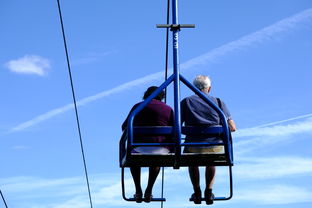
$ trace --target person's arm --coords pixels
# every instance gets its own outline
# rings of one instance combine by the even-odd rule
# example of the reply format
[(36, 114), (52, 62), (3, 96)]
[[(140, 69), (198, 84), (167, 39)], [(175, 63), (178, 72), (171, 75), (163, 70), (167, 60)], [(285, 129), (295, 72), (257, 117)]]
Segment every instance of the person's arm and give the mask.
[(219, 106), (221, 109), (225, 114), (228, 120), (227, 120), (230, 131), (232, 132), (236, 131), (236, 126), (234, 120), (232, 120), (231, 115), (225, 103), (219, 99), (220, 103)]
[(230, 129), (231, 133), (232, 132), (236, 131), (236, 126), (234, 120), (230, 119), (228, 121), (228, 125)]

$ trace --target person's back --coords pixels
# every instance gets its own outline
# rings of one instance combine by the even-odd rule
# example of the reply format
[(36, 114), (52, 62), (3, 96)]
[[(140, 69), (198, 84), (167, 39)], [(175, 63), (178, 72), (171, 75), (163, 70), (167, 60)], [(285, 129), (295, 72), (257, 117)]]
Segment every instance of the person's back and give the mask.
[[(182, 110), (181, 119), (183, 123), (184, 121), (186, 126), (208, 126), (219, 125), (220, 123), (220, 119), (218, 113), (207, 103), (203, 100), (197, 95), (192, 95), (182, 100), (181, 105), (181, 112)], [(216, 98), (209, 95), (206, 96), (211, 100), (217, 105), (217, 100)]]
[[(150, 102), (135, 116), (133, 124), (135, 126), (172, 126), (173, 124), (173, 111), (171, 107), (162, 102), (154, 99)], [(134, 138), (134, 142), (142, 142), (146, 143), (161, 142), (165, 142), (167, 139), (167, 137), (159, 135), (145, 137), (147, 136), (141, 136), (139, 135)], [(136, 107), (142, 103), (143, 102), (141, 102), (134, 105), (130, 112), (132, 112)], [(125, 129), (127, 124), (126, 125), (127, 119), (123, 124), (122, 128)]]
[[(163, 126), (172, 125), (172, 115), (173, 111), (172, 111), (171, 107), (170, 107), (164, 103), (158, 100), (151, 100), (143, 109), (143, 110), (138, 113), (134, 120), (134, 125), (139, 126)], [(134, 106), (135, 109), (141, 102)]]
[[(133, 126), (173, 126), (173, 111), (171, 107), (161, 101), (164, 97), (164, 92), (162, 92), (153, 99), (136, 115), (133, 122)], [(161, 143), (163, 142), (168, 143), (172, 143), (174, 139), (170, 136), (156, 135), (134, 135), (133, 141), (136, 143)], [(133, 149), (134, 152), (147, 153), (166, 154), (170, 152), (171, 148), (167, 146), (156, 147), (156, 146), (143, 146), (141, 147), (137, 147)], [(143, 97), (144, 100), (150, 96), (157, 88), (156, 85), (148, 88)], [(129, 116), (132, 111), (138, 107), (143, 101), (134, 105), (130, 111)], [(122, 130), (126, 130), (128, 117), (127, 118), (122, 125)]]
[[(217, 112), (207, 103), (198, 96), (197, 95), (193, 95), (186, 98), (181, 101), (181, 122), (185, 124), (185, 126), (209, 126), (220, 125), (220, 118)], [(225, 104), (225, 103), (218, 99), (207, 94), (211, 91), (211, 80), (206, 76), (200, 75), (195, 78), (193, 84), (200, 90), (211, 100), (217, 105), (219, 106), (225, 115), (231, 131), (235, 131), (236, 127), (234, 122), (231, 117), (230, 113)], [(191, 197), (196, 205), (201, 203), (201, 192), (199, 180), (200, 176), (199, 170), (198, 166), (189, 166), (189, 172), (190, 178), (193, 186), (194, 192)], [(215, 166), (206, 166), (206, 181), (205, 198), (206, 204), (213, 204), (214, 196), (212, 192), (215, 174)], [(217, 152), (221, 151), (220, 144), (212, 147), (201, 146), (191, 147), (185, 147), (184, 153), (200, 153)], [(202, 136), (186, 136), (185, 142), (190, 142), (203, 143), (212, 142), (222, 142), (221, 138), (206, 138), (206, 136)]]

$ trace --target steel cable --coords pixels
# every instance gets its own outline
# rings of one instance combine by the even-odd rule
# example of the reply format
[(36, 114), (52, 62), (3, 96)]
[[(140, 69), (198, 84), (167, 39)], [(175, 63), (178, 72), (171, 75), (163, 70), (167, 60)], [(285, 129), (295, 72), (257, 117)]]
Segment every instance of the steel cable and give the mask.
[(6, 208), (8, 208), (8, 206), (5, 199), (1, 190), (0, 189), (0, 194), (4, 204)]
[[(169, 34), (169, 28), (166, 28), (166, 37), (165, 60), (165, 80), (167, 80), (168, 76), (168, 58)], [(170, 0), (167, 0), (167, 13), (166, 24), (169, 24), (170, 14)], [(164, 191), (164, 167), (162, 167), (162, 181), (161, 196), (163, 199)], [(167, 87), (165, 90), (165, 103), (167, 103)], [(161, 203), (161, 208), (163, 208), (164, 204), (162, 200)]]
[(60, 21), (62, 32), (63, 41), (65, 50), (67, 65), (71, 88), (74, 105), (76, 120), (78, 130), (80, 145), (82, 156), (83, 161), (84, 169), (86, 180), (88, 192), (90, 207), (93, 208), (89, 180), (87, 169), (86, 161), (84, 151), (82, 137), (80, 125), (78, 112), (74, 87), (71, 70), (69, 57), (68, 52), (67, 43), (66, 39), (65, 32), (62, 15), (61, 9), (60, 2), (61, 1), (57, 0), (59, 16), (60, 17)]

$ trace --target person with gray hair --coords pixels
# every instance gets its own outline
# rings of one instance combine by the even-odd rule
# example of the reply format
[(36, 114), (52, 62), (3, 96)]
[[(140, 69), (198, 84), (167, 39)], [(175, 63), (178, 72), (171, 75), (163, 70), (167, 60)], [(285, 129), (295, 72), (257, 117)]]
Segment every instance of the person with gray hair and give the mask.
[[(192, 95), (185, 98), (181, 102), (181, 122), (186, 126), (211, 126), (220, 125), (221, 122), (218, 113), (207, 103), (203, 100), (197, 95)], [(236, 130), (236, 126), (227, 107), (224, 102), (219, 99), (209, 95), (211, 88), (211, 81), (209, 77), (204, 75), (199, 75), (194, 79), (193, 84), (201, 91), (212, 101), (221, 108), (227, 119), (229, 127), (232, 132)], [(198, 166), (189, 166), (189, 175), (193, 186), (194, 192), (191, 197), (195, 204), (201, 204), (200, 172)], [(206, 166), (205, 179), (206, 179), (205, 198), (206, 204), (213, 204), (214, 196), (212, 192), (213, 185), (216, 172), (215, 166)], [(184, 152), (187, 153), (196, 153), (219, 152), (223, 150), (221, 146), (217, 146), (209, 147), (205, 146), (197, 147), (199, 146), (194, 147), (190, 146), (191, 147), (185, 147)], [(221, 138), (207, 138), (202, 136), (190, 137), (186, 136), (185, 142), (207, 143), (205, 142), (222, 142)]]

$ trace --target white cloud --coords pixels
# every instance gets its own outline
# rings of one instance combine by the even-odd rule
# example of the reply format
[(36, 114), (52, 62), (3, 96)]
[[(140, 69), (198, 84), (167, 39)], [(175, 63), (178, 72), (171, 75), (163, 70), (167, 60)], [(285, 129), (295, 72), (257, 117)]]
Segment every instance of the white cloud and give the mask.
[[(285, 143), (287, 141), (293, 141), (293, 135), (297, 135), (310, 134), (312, 133), (312, 119), (311, 117), (302, 121), (296, 122), (291, 124), (279, 125), (267, 127), (256, 127), (244, 129), (239, 130), (233, 134), (235, 154), (238, 156), (245, 154), (261, 147), (270, 146), (281, 142)], [(293, 121), (296, 119), (306, 118), (306, 116), (300, 116), (288, 119), (281, 121), (270, 123), (268, 125), (275, 123), (281, 124), (283, 122)], [(311, 116), (311, 113), (306, 115)], [(260, 126), (266, 126), (265, 124)], [(297, 141), (298, 139), (301, 137), (297, 137)]]
[[(0, 183), (3, 184), (2, 187), (8, 195), (15, 196), (10, 198), (14, 200), (16, 204), (20, 204), (24, 207), (57, 208), (82, 208), (89, 207), (89, 200), (84, 178), (82, 177), (76, 177), (55, 179), (51, 178), (23, 177), (14, 177), (10, 178), (0, 179)], [(94, 206), (109, 205), (113, 207), (120, 207), (120, 205), (124, 205), (126, 207), (136, 206), (135, 202), (129, 204), (121, 199), (121, 189), (120, 176), (117, 174), (103, 174), (99, 175), (92, 175), (90, 178), (91, 193)], [(127, 195), (128, 197), (132, 195), (134, 191), (133, 186), (133, 182), (131, 177), (127, 177), (125, 180), (125, 184), (127, 188)], [(142, 174), (143, 179), (147, 180), (147, 173), (145, 170)], [(40, 204), (44, 198), (45, 204)], [(31, 205), (27, 204), (31, 202)]]
[(236, 165), (234, 166), (234, 170), (235, 178), (241, 181), (249, 180), (260, 180), (273, 179), (285, 177), (291, 177), (301, 175), (312, 175), (312, 158), (306, 158), (295, 156), (281, 156), (279, 157), (260, 157), (262, 158), (254, 157), (244, 157), (236, 158)]
[(6, 63), (5, 65), (10, 71), (21, 74), (33, 74), (41, 76), (43, 76), (47, 74), (47, 71), (50, 67), (50, 62), (48, 59), (35, 55), (25, 55), (24, 57), (14, 60), (12, 60)]
[[(281, 125), (277, 125), (270, 127), (256, 127), (239, 130), (232, 135), (237, 138), (242, 137), (264, 137), (271, 136), (269, 137), (276, 136), (282, 136), (296, 134), (301, 133), (312, 132), (312, 118), (309, 118), (308, 119), (293, 124)], [(283, 122), (287, 122), (290, 120), (295, 120), (293, 119), (288, 119), (283, 121)], [(278, 121), (280, 122), (273, 122), (276, 123), (282, 123), (282, 121)], [(311, 117), (311, 114), (307, 114), (310, 116)]]
[[(290, 31), (295, 28), (300, 24), (304, 23), (312, 19), (312, 9), (307, 9), (293, 16), (284, 19), (260, 30), (245, 36), (239, 39), (223, 45), (209, 52), (181, 64), (180, 67), (181, 70), (186, 70), (196, 66), (206, 64), (214, 61), (219, 57), (226, 55), (230, 52), (236, 50), (245, 48), (253, 44), (261, 43), (267, 40), (269, 40), (274, 36)], [(90, 96), (78, 101), (78, 105), (84, 105), (89, 103), (106, 97), (112, 94), (116, 94), (124, 91), (125, 89), (128, 90), (136, 86), (151, 82), (152, 81), (161, 79), (163, 76), (163, 72), (158, 72), (123, 84), (112, 89), (103, 91), (103, 92)], [(38, 116), (30, 120), (20, 124), (10, 129), (9, 132), (13, 132), (20, 131), (60, 114), (72, 109), (73, 105), (71, 104), (66, 105), (66, 106), (54, 109), (48, 112)]]
[[(241, 185), (235, 186), (235, 192), (234, 197), (231, 203), (236, 203), (277, 204), (286, 204), (302, 202), (311, 202), (312, 198), (310, 190), (286, 184), (277, 184), (271, 181), (269, 184), (265, 180), (287, 177), (299, 178), (305, 175), (308, 179), (312, 171), (312, 158), (290, 157), (268, 157), (266, 158), (249, 158), (240, 161), (243, 163), (234, 166), (234, 182)], [(0, 179), (4, 191), (16, 204), (20, 204), (24, 207), (57, 208), (84, 208), (90, 206), (87, 191), (83, 177), (76, 177), (55, 179), (51, 178), (21, 177)], [(121, 187), (119, 174), (99, 174), (90, 176), (90, 181), (93, 206), (120, 207), (137, 207), (137, 203), (131, 203), (123, 201), (121, 197)], [(168, 200), (165, 204), (169, 206), (182, 207), (189, 206), (188, 198), (191, 191), (191, 185), (186, 168), (182, 168), (178, 170), (168, 168), (165, 172), (165, 195)], [(224, 194), (224, 189), (220, 190), (220, 186), (225, 185), (227, 178), (224, 171), (218, 171), (217, 177), (224, 180), (218, 180), (215, 185), (218, 191)], [(132, 195), (134, 191), (133, 182), (129, 173), (127, 171), (125, 182), (128, 197)], [(147, 171), (142, 171), (142, 187), (145, 187), (147, 179)], [(160, 175), (158, 181), (154, 189), (154, 195), (159, 197), (159, 191)], [(40, 203), (44, 200), (45, 204)], [(263, 184), (260, 187), (259, 183)], [(245, 182), (247, 181), (247, 187)]]
[(297, 203), (312, 202), (312, 192), (302, 187), (293, 186), (289, 186), (282, 184), (281, 185), (277, 184), (273, 185), (265, 186), (259, 184), (257, 187), (250, 188), (246, 188), (237, 192), (233, 199), (237, 202), (247, 201), (248, 202), (255, 202), (259, 204), (286, 204)]

